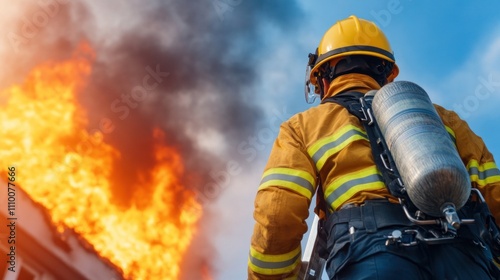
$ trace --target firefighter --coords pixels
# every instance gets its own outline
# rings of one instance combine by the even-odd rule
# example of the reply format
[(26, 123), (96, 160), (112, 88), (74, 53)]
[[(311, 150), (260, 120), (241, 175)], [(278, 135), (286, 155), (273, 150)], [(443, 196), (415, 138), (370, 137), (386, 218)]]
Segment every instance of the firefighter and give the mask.
[[(322, 195), (318, 200), (326, 202), (328, 219), (318, 206), (314, 211), (326, 220), (327, 250), (328, 258), (326, 270), (330, 279), (499, 279), (498, 270), (492, 260), (491, 251), (481, 242), (453, 242), (431, 245), (419, 242), (412, 246), (386, 246), (387, 239), (394, 230), (408, 225), (408, 220), (402, 215), (393, 213), (402, 211), (396, 197), (392, 196), (382, 179), (371, 152), (370, 145), (360, 121), (339, 104), (324, 103), (295, 115), (281, 124), (280, 130), (271, 152), (256, 195), (254, 214), (255, 224), (251, 242), (248, 264), (248, 279), (296, 279), (301, 266), (301, 240), (308, 229), (305, 221), (309, 215), (310, 203), (319, 186)], [(310, 54), (310, 72), (307, 77), (311, 92), (305, 95), (309, 102), (316, 95), (322, 99), (351, 91), (365, 93), (371, 90), (376, 90), (393, 81), (399, 73), (391, 47), (384, 33), (372, 22), (351, 16), (334, 24), (324, 35), (320, 42), (315, 54)], [(457, 150), (470, 176), (472, 187), (480, 190), (496, 219), (500, 220), (500, 173), (482, 139), (473, 133), (468, 126), (456, 113), (435, 104), (436, 109), (448, 131), (453, 135)], [(367, 222), (371, 220), (387, 219), (387, 223), (380, 223), (367, 229)], [(373, 212), (359, 213), (365, 205), (373, 205)]]

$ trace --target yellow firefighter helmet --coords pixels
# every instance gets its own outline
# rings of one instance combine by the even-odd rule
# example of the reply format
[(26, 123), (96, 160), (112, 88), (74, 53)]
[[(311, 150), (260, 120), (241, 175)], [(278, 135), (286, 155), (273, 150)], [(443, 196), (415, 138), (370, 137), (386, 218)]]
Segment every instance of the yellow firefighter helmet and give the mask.
[[(321, 40), (315, 54), (309, 54), (308, 70), (306, 74), (306, 100), (308, 92), (310, 96), (319, 93), (318, 74), (322, 65), (326, 63), (334, 63), (343, 57), (353, 55), (365, 55), (378, 57), (388, 61), (394, 63), (393, 69), (387, 79), (390, 83), (398, 75), (399, 70), (395, 62), (394, 54), (386, 37), (382, 31), (372, 22), (353, 16), (351, 16), (346, 19), (339, 21), (329, 28), (324, 35)], [(308, 87), (314, 87), (313, 91)]]

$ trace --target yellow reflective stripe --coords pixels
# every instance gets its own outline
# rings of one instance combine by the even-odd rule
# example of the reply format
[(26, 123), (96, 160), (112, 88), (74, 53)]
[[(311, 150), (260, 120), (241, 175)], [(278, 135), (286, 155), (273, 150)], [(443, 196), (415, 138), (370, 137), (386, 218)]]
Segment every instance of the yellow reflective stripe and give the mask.
[(456, 137), (455, 133), (450, 127), (446, 126), (445, 127), (445, 128), (448, 133), (451, 137), (454, 144), (456, 145)]
[(251, 246), (249, 256), (248, 265), (252, 271), (262, 274), (267, 275), (275, 275), (288, 273), (292, 272), (297, 265), (301, 262), (300, 255), (301, 257), (301, 248), (300, 246), (288, 253), (277, 255), (263, 254), (257, 251)]
[(287, 188), (292, 190), (302, 195), (310, 200), (315, 192), (315, 178), (310, 173), (303, 171), (295, 169), (285, 168), (272, 168), (264, 172), (260, 185), (259, 190), (263, 189), (270, 186), (275, 186)]
[(494, 162), (489, 162), (479, 165), (478, 161), (473, 159), (469, 161), (467, 165), (467, 169), (470, 177), (471, 182), (474, 182), (481, 186), (483, 186), (491, 183), (500, 182), (500, 171), (497, 166)]
[(351, 143), (358, 140), (368, 140), (365, 132), (361, 129), (353, 125), (346, 125), (330, 136), (322, 139), (316, 142), (308, 149), (308, 153), (316, 164), (317, 170), (321, 170), (325, 163), (327, 159), (341, 150), (346, 146)]
[(355, 194), (361, 191), (365, 191), (376, 190), (386, 188), (381, 175), (375, 165), (343, 176), (338, 178), (328, 185), (325, 191), (326, 202), (335, 210)]

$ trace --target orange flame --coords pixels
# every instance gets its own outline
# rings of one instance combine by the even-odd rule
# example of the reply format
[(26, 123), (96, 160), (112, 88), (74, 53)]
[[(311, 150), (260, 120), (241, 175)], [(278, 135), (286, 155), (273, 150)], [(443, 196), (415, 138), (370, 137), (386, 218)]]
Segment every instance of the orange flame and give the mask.
[[(122, 269), (126, 278), (139, 279), (179, 279), (182, 258), (195, 233), (197, 223), (201, 216), (201, 207), (196, 201), (193, 193), (184, 188), (180, 179), (185, 172), (181, 156), (174, 148), (160, 145), (166, 133), (156, 128), (152, 136), (156, 143), (155, 152), (156, 165), (145, 178), (143, 183), (155, 186), (147, 204), (123, 209), (114, 205), (110, 184), (112, 163), (120, 158), (119, 151), (105, 142), (99, 133), (90, 134), (84, 129), (87, 123), (86, 113), (78, 104), (76, 96), (90, 74), (94, 55), (90, 45), (82, 44), (71, 59), (58, 63), (47, 63), (34, 68), (23, 85), (15, 85), (0, 92), (0, 100), (7, 100), (0, 107), (1, 136), (0, 162), (2, 166), (16, 165), (19, 176), (19, 183), (32, 198), (46, 207), (50, 212), (54, 223), (72, 228), (90, 242), (99, 253)], [(92, 139), (92, 146), (85, 148), (83, 139)], [(181, 210), (173, 208), (181, 201)]]

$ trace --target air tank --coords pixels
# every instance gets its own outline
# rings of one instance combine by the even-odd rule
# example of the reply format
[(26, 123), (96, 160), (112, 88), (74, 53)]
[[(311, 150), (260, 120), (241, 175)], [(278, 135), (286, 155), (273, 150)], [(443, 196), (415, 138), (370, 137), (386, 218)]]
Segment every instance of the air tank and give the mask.
[(450, 211), (457, 210), (464, 206), (470, 194), (471, 188), (470, 179), (453, 141), (443, 124), (427, 93), (419, 86), (411, 82), (403, 81), (397, 81), (386, 85), (376, 92), (372, 102), (373, 113), (388, 146), (409, 197), (416, 207), (427, 214), (436, 217), (446, 217)]

